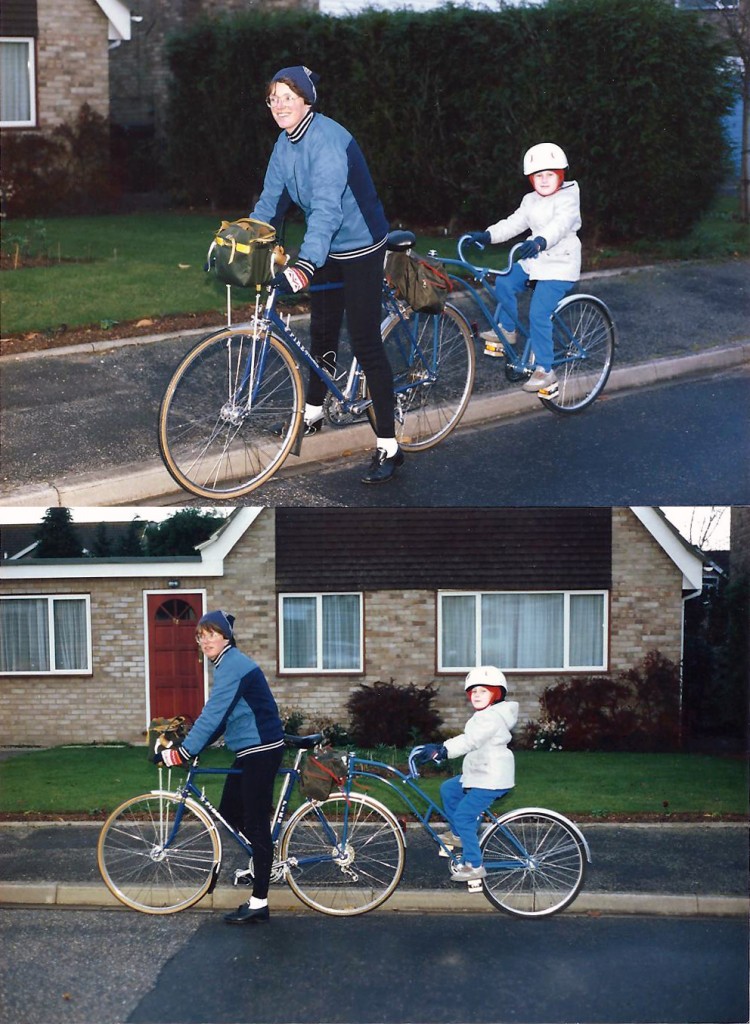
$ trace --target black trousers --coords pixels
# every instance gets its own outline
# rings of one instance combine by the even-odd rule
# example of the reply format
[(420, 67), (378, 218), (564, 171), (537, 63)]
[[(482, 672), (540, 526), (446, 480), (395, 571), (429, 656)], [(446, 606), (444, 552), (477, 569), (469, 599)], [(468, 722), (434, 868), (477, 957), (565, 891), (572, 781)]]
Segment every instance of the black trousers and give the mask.
[(273, 855), (270, 821), (273, 808), (273, 791), (275, 778), (283, 757), (283, 747), (247, 755), (236, 759), (232, 767), (241, 770), (242, 775), (227, 775), (218, 811), (236, 829), (242, 831), (253, 847), (254, 882), (252, 896), (263, 899), (267, 899)]
[[(393, 374), (382, 341), (380, 331), (384, 251), (382, 247), (373, 253), (349, 260), (328, 260), (314, 276), (313, 285), (342, 282), (343, 288), (311, 292), (311, 353), (316, 360), (331, 371), (335, 366), (343, 318), (345, 312), (352, 350), (365, 372), (372, 398), (378, 437), (394, 438)], [(313, 405), (321, 405), (326, 395), (326, 387), (315, 374), (311, 373), (306, 402)]]

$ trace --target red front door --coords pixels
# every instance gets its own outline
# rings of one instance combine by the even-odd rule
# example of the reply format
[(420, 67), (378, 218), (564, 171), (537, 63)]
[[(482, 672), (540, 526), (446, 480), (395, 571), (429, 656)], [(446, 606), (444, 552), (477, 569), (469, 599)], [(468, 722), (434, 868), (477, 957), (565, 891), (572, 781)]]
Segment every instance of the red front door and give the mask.
[(197, 623), (202, 613), (202, 595), (180, 593), (179, 595), (157, 594), (147, 596), (150, 712), (151, 718), (185, 715), (194, 720), (201, 711), (204, 701), (204, 667), (199, 661), (195, 635)]

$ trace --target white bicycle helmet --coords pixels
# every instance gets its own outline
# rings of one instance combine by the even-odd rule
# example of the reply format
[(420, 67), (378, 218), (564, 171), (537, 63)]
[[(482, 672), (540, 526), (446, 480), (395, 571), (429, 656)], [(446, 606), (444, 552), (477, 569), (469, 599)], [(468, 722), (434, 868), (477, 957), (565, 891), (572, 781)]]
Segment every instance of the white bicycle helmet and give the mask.
[(491, 687), (501, 687), (506, 695), (507, 693), (507, 682), (504, 673), (499, 669), (493, 666), (480, 666), (473, 669), (467, 674), (465, 682), (465, 692), (476, 686)]
[(553, 143), (541, 143), (530, 148), (525, 154), (523, 164), (523, 172), (526, 176), (545, 170), (564, 170), (568, 168), (568, 160), (563, 150), (557, 145)]

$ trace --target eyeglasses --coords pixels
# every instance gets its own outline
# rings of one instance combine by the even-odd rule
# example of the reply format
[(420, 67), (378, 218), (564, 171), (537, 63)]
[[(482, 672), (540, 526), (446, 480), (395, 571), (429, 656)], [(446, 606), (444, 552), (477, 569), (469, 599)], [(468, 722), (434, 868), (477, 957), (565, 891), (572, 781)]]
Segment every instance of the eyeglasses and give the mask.
[(266, 98), (266, 105), (270, 108), (277, 108), (281, 106), (291, 106), (295, 101), (303, 99), (302, 97), (292, 93), (280, 96), (273, 95)]

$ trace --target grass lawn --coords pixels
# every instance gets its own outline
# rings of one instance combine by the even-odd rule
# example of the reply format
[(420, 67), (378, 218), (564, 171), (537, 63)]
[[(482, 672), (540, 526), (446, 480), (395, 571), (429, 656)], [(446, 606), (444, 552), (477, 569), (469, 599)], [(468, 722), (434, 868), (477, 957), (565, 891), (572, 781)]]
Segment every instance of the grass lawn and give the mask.
[[(215, 312), (220, 323), (225, 309), (225, 289), (203, 270), (206, 252), (221, 218), (217, 214), (169, 212), (3, 222), (2, 245), (3, 269), (2, 320), (4, 335), (36, 332), (53, 333), (63, 325), (71, 328), (89, 325), (106, 328), (114, 324), (179, 314)], [(736, 220), (737, 202), (724, 196), (684, 240), (647, 241), (625, 248), (590, 249), (584, 237), (584, 259), (588, 267), (687, 258), (723, 259), (750, 255), (750, 229)], [(456, 238), (418, 233), (418, 250), (435, 249), (441, 256), (455, 256)], [(302, 240), (302, 225), (288, 224), (286, 246), (294, 253)], [(492, 250), (491, 266), (503, 264), (507, 246)], [(242, 210), (221, 214), (227, 220), (242, 215)], [(41, 258), (50, 262), (46, 265), (32, 265)], [(12, 270), (16, 258), (21, 269)]]
[[(577, 817), (645, 817), (687, 814), (708, 820), (725, 816), (746, 816), (748, 811), (748, 763), (741, 759), (681, 754), (627, 754), (517, 751), (516, 756), (516, 789), (501, 802), (504, 811), (523, 806), (546, 806)], [(27, 814), (86, 814), (100, 816), (127, 798), (158, 786), (158, 772), (148, 761), (145, 747), (83, 746), (24, 752), (0, 762), (0, 814), (22, 817)], [(398, 814), (406, 810), (399, 798), (377, 783), (368, 780), (356, 788), (385, 801)], [(200, 762), (207, 767), (229, 766), (232, 757), (226, 750), (209, 750)], [(446, 774), (431, 771), (422, 783), (433, 799), (438, 799), (439, 786)], [(223, 783), (222, 775), (208, 779), (205, 790), (214, 804), (218, 799)]]

